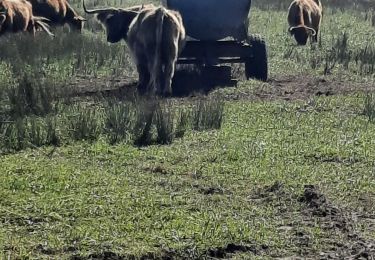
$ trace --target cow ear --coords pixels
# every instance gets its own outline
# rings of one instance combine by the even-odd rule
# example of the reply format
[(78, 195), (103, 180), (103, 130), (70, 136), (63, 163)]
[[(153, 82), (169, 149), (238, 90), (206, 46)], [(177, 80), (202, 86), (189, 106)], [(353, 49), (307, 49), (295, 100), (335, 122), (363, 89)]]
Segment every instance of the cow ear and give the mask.
[(108, 12), (101, 12), (103, 13), (98, 13), (97, 16), (96, 16), (99, 21), (103, 23), (106, 23), (106, 21), (114, 16), (112, 13)]
[(293, 34), (293, 31), (297, 28), (295, 27), (290, 27), (288, 30), (290, 34)]

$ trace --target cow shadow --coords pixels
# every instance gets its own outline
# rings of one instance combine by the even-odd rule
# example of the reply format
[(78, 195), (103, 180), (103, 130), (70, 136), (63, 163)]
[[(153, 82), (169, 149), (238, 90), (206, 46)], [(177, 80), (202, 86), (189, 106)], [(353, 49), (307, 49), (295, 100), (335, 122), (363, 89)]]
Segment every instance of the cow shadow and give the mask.
[[(206, 68), (187, 65), (177, 67), (172, 82), (172, 94), (169, 98), (178, 97), (185, 97), (206, 95), (210, 92), (218, 88), (232, 86), (232, 87), (237, 85), (237, 80), (232, 79), (231, 70), (230, 66), (224, 66), (206, 67)], [(95, 81), (95, 86), (90, 86), (94, 83), (89, 80), (84, 79), (78, 83), (83, 91), (78, 92), (73, 90), (69, 96), (70, 98), (77, 97), (99, 97), (108, 98), (113, 97), (120, 100), (132, 100), (136, 97), (145, 96), (143, 97), (148, 97), (150, 93), (140, 94), (137, 88), (137, 81), (133, 80), (119, 80), (120, 82), (115, 82), (104, 79)], [(109, 83), (110, 87), (109, 88), (105, 86)]]
[(232, 78), (230, 66), (220, 66), (200, 67), (192, 65), (181, 65), (177, 67), (172, 82), (172, 97), (185, 97), (205, 94), (206, 95), (210, 92), (218, 88), (231, 86), (232, 87), (237, 85), (237, 81)]

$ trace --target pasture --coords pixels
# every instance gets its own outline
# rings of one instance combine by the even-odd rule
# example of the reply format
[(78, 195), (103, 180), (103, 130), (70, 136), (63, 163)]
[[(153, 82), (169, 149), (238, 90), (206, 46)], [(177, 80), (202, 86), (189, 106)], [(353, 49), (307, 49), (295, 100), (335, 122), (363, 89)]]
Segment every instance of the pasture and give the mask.
[[(270, 75), (267, 82), (245, 80), (243, 66), (235, 65), (232, 72), (239, 81), (236, 87), (220, 86), (202, 94), (193, 83), (183, 82), (192, 91), (181, 97), (162, 98), (152, 101), (136, 96), (134, 90), (137, 74), (125, 44), (107, 44), (103, 28), (93, 18), (85, 15), (79, 1), (71, 1), (76, 10), (88, 20), (81, 35), (64, 28), (51, 28), (57, 37), (51, 38), (41, 32), (34, 38), (29, 34), (4, 35), (0, 37), (0, 259), (272, 259), (314, 259), (375, 258), (375, 40), (375, 5), (367, 0), (343, 1), (323, 0), (324, 12), (320, 45), (298, 47), (288, 33), (286, 17), (289, 1), (254, 0), (250, 16), (250, 32), (263, 35), (267, 43)], [(87, 1), (88, 7), (104, 5), (127, 6), (148, 1), (92, 1)]]

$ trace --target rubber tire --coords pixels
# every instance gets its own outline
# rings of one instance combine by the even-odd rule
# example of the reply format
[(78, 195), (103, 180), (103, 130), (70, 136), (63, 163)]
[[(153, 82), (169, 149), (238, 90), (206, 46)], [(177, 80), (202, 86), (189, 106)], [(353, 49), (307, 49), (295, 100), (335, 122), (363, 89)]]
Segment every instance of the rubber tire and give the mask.
[(251, 45), (253, 57), (249, 58), (245, 61), (245, 74), (247, 79), (252, 78), (263, 81), (267, 81), (268, 77), (268, 60), (267, 49), (266, 44), (264, 40), (261, 36), (256, 34), (253, 34), (248, 36), (247, 42)]

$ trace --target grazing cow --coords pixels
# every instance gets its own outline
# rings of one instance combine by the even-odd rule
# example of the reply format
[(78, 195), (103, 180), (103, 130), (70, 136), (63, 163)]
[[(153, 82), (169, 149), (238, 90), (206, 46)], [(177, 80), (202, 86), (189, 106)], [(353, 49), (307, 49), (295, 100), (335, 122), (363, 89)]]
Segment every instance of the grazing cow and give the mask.
[(289, 32), (292, 34), (299, 45), (306, 45), (307, 40), (310, 36), (312, 42), (318, 42), (318, 35), (320, 28), (322, 13), (322, 5), (320, 0), (294, 0), (290, 5), (288, 14)]
[(51, 36), (54, 36), (49, 30), (49, 26), (44, 22), (48, 20), (43, 17), (34, 16), (32, 11), (32, 7), (30, 3), (25, 0), (2, 0), (0, 3), (0, 35), (1, 35), (7, 32), (20, 32), (27, 31), (32, 33), (35, 35), (36, 30), (40, 28), (42, 29)]
[(138, 89), (141, 93), (147, 91), (158, 94), (169, 95), (172, 93), (171, 84), (177, 58), (185, 43), (185, 31), (180, 14), (174, 11), (165, 9), (164, 7), (156, 7), (152, 5), (138, 6), (126, 9), (114, 8), (109, 8), (93, 10), (87, 10), (84, 4), (85, 13), (97, 14), (97, 19), (106, 27), (107, 35), (107, 41), (113, 43), (117, 42), (124, 38), (130, 50), (137, 67), (139, 78)]
[(62, 25), (67, 24), (73, 29), (80, 31), (82, 30), (84, 22), (86, 19), (80, 16), (70, 5), (66, 0), (28, 0), (32, 5), (33, 13), (38, 16), (44, 17), (49, 19), (49, 25)]

